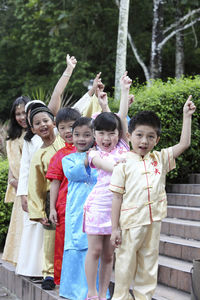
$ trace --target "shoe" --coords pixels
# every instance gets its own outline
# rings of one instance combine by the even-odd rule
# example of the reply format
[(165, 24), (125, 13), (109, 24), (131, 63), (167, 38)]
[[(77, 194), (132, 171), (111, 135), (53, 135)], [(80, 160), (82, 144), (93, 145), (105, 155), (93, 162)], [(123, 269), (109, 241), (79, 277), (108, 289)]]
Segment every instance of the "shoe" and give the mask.
[(54, 278), (49, 276), (47, 277), (43, 280), (42, 285), (41, 284), (42, 289), (47, 290), (53, 290), (55, 287), (56, 286), (54, 282)]
[(85, 300), (99, 299), (99, 297), (97, 296), (88, 297), (88, 294)]
[(36, 284), (42, 284), (43, 280), (43, 277), (30, 277), (30, 281)]

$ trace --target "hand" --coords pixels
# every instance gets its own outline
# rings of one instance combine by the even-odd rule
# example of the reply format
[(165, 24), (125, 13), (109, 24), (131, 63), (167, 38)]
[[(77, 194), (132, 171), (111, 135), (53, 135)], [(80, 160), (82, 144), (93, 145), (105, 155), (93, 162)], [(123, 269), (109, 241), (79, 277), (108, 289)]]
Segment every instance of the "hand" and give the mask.
[(121, 163), (126, 163), (126, 158), (122, 157), (118, 159), (118, 162), (117, 160), (114, 166), (116, 166)]
[(104, 107), (108, 105), (108, 100), (107, 93), (106, 93), (102, 91), (101, 92), (99, 88), (97, 88), (97, 92), (99, 105), (100, 105), (103, 110), (103, 106)]
[(118, 229), (113, 231), (112, 230), (111, 239), (110, 237), (111, 243), (115, 248), (116, 248), (120, 247), (118, 246), (121, 245), (122, 241), (121, 232), (122, 231)]
[(56, 225), (59, 225), (57, 218), (57, 213), (55, 209), (51, 209), (50, 212), (49, 218), (52, 223)]
[(195, 111), (196, 110), (196, 106), (194, 104), (192, 100), (191, 102), (192, 96), (193, 95), (190, 95), (184, 105), (183, 110), (183, 114), (186, 116), (192, 116), (192, 115)]
[(133, 103), (135, 99), (133, 94), (129, 94), (128, 99), (128, 107), (129, 109), (132, 103)]
[(73, 70), (76, 66), (77, 62), (76, 58), (73, 56), (70, 57), (69, 54), (67, 54), (66, 59), (67, 67)]
[(28, 212), (28, 207), (27, 196), (23, 195), (21, 197), (21, 201), (22, 209), (26, 212)]
[(43, 225), (50, 226), (50, 222), (49, 224), (48, 218), (41, 218), (37, 220)]
[(129, 90), (132, 83), (132, 79), (128, 76), (127, 75), (128, 72), (126, 71), (121, 78), (120, 82), (121, 86), (122, 89)]

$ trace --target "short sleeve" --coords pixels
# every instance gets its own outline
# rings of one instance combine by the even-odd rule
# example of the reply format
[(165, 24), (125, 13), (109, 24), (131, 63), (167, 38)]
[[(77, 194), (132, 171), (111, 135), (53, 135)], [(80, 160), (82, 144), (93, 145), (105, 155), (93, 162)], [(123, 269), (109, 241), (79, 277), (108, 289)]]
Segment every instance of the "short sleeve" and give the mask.
[(114, 169), (111, 178), (109, 188), (110, 191), (122, 194), (124, 194), (125, 190), (125, 164), (123, 163), (121, 163), (114, 167)]
[(94, 164), (92, 162), (93, 158), (96, 157), (100, 157), (100, 155), (99, 151), (91, 150), (88, 155), (89, 166), (92, 168), (96, 168)]
[(50, 180), (54, 180), (54, 179), (62, 181), (64, 176), (62, 165), (62, 157), (61, 157), (59, 152), (58, 152), (51, 158), (46, 175), (46, 178)]
[(176, 167), (175, 159), (173, 157), (173, 151), (171, 146), (170, 148), (162, 149), (161, 152), (161, 159), (163, 163), (163, 167), (165, 168), (166, 172), (167, 173), (172, 170)]

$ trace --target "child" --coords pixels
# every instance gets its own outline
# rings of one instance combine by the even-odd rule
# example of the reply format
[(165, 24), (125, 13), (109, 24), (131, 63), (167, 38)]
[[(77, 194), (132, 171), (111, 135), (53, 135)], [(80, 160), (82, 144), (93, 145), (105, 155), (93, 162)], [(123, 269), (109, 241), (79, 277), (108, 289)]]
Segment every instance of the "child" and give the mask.
[(50, 225), (47, 214), (49, 209), (48, 204), (48, 192), (50, 188), (50, 182), (45, 177), (51, 157), (61, 148), (65, 145), (60, 136), (55, 136), (54, 129), (54, 116), (48, 108), (43, 106), (31, 110), (30, 117), (30, 124), (31, 124), (33, 133), (38, 135), (42, 138), (43, 144), (40, 149), (35, 152), (31, 161), (29, 177), (28, 190), (28, 204), (29, 218), (32, 220), (41, 222), (44, 226), (44, 238), (43, 261), (43, 269), (42, 271), (44, 278), (42, 285), (42, 289), (53, 289), (55, 286), (53, 278), (54, 274), (54, 254), (55, 232), (55, 228)]
[[(110, 112), (106, 112), (98, 115), (94, 121), (94, 126), (96, 143), (98, 147), (96, 151), (91, 151), (89, 154), (90, 167), (97, 168), (98, 174), (98, 178), (97, 183), (88, 197), (84, 206), (84, 229), (88, 236), (88, 252), (87, 252), (85, 268), (88, 285), (88, 292), (87, 299), (102, 299), (106, 299), (106, 293), (110, 280), (112, 270), (113, 256), (113, 247), (110, 242), (111, 228), (111, 216), (112, 194), (108, 189), (113, 168), (115, 164), (119, 159), (121, 154), (125, 151), (130, 150), (126, 142), (126, 135), (127, 123), (126, 118), (128, 110), (128, 97), (131, 81), (126, 72), (122, 77), (121, 82), (122, 92), (119, 112), (120, 118), (115, 114)], [(101, 261), (99, 275), (99, 298), (97, 297), (96, 281), (96, 277), (99, 258), (101, 258)], [(99, 94), (100, 101), (107, 101), (107, 94), (103, 92)]]
[(183, 151), (189, 147), (191, 134), (191, 121), (195, 108), (190, 96), (186, 102), (183, 109), (183, 124), (180, 142), (174, 146), (160, 151), (154, 151), (150, 153), (159, 141), (161, 128), (159, 117), (154, 112), (144, 111), (139, 113), (130, 120), (128, 131), (128, 136), (134, 150), (126, 153), (126, 162), (118, 165), (114, 169), (110, 185), (110, 190), (113, 191), (112, 216), (112, 230), (111, 241), (114, 247), (120, 247), (116, 252), (115, 277), (115, 287), (113, 300), (132, 299), (129, 293), (130, 286), (134, 279), (133, 292), (136, 300), (147, 299), (152, 299), (157, 283), (157, 277), (159, 246), (159, 241), (161, 221), (167, 215), (167, 199), (165, 189), (165, 184), (166, 174), (175, 167), (175, 160)]
[[(62, 167), (62, 158), (67, 155), (76, 151), (74, 144), (73, 146), (72, 134), (71, 129), (74, 122), (82, 116), (75, 110), (70, 108), (64, 108), (57, 114), (56, 119), (56, 125), (61, 136), (65, 141), (66, 143), (64, 148), (59, 150), (52, 158), (50, 162), (46, 176), (50, 180), (52, 180), (50, 191), (50, 219), (56, 226), (55, 248), (54, 263), (54, 280), (55, 284), (60, 285), (60, 277), (62, 262), (64, 244), (65, 228), (65, 209), (67, 193), (67, 186), (68, 182), (66, 177), (64, 175)], [(103, 84), (102, 83), (100, 77), (101, 73), (98, 73), (93, 81), (93, 85), (88, 92), (90, 97), (96, 92), (97, 86), (101, 88)], [(93, 112), (93, 108), (97, 112), (101, 105), (93, 105), (93, 100), (88, 107), (84, 112), (90, 114)]]
[(81, 117), (80, 113), (76, 110), (72, 108), (62, 108), (58, 113), (56, 117), (56, 126), (61, 136), (65, 142), (65, 147), (61, 149), (51, 158), (46, 176), (47, 179), (51, 180), (50, 193), (50, 214), (49, 218), (56, 226), (55, 244), (54, 263), (54, 283), (58, 285), (60, 284), (60, 277), (64, 245), (65, 225), (65, 214), (66, 198), (68, 186), (68, 182), (66, 177), (64, 175), (62, 167), (62, 158), (71, 153), (76, 152), (76, 148), (73, 143), (72, 134), (72, 127), (75, 121)]
[(86, 251), (88, 247), (87, 236), (82, 232), (83, 210), (83, 206), (88, 195), (92, 189), (96, 182), (96, 176), (97, 178), (96, 170), (90, 168), (88, 164), (86, 151), (92, 146), (94, 142), (92, 120), (91, 118), (82, 117), (75, 122), (72, 127), (73, 133), (73, 141), (77, 151), (63, 158), (62, 163), (64, 173), (68, 180), (68, 187), (65, 222), (65, 240), (60, 286), (60, 296), (73, 300), (84, 300), (87, 293), (87, 284), (84, 267)]

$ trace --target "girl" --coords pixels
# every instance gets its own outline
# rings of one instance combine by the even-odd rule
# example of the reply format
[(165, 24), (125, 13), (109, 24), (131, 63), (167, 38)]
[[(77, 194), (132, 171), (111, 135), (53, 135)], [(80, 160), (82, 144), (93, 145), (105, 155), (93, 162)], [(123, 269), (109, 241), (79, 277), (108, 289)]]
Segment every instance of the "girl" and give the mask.
[[(111, 228), (111, 216), (112, 194), (108, 189), (110, 181), (110, 179), (114, 166), (123, 152), (129, 150), (126, 137), (127, 125), (126, 117), (128, 110), (128, 101), (129, 89), (132, 82), (125, 72), (121, 80), (121, 88), (122, 88), (119, 114), (120, 118), (115, 114), (110, 112), (106, 112), (98, 115), (94, 122), (94, 127), (96, 143), (98, 147), (96, 151), (91, 151), (89, 154), (89, 162), (91, 167), (97, 168), (98, 174), (97, 184), (89, 195), (84, 206), (84, 230), (88, 236), (88, 250), (86, 258), (85, 267), (86, 274), (88, 285), (88, 295), (86, 299), (106, 299), (106, 293), (110, 280), (113, 262), (113, 247), (110, 242)], [(101, 260), (99, 275), (99, 296), (98, 298), (96, 287), (96, 277), (99, 257)], [(107, 101), (107, 97), (106, 93), (99, 93), (99, 97)]]
[(9, 228), (4, 249), (2, 259), (6, 260), (15, 264), (17, 263), (18, 254), (19, 250), (21, 237), (23, 226), (23, 214), (21, 206), (20, 198), (16, 196), (16, 192), (18, 184), (19, 170), (20, 166), (20, 162), (22, 151), (23, 142), (26, 126), (27, 128), (26, 122), (25, 105), (30, 99), (26, 97), (22, 96), (15, 100), (12, 106), (10, 116), (10, 121), (6, 146), (7, 151), (7, 155), (9, 163), (9, 167), (8, 184), (5, 198), (5, 202), (14, 202)]
[(77, 152), (66, 156), (62, 159), (63, 171), (68, 180), (68, 189), (65, 220), (65, 238), (63, 259), (60, 286), (60, 296), (64, 297), (71, 300), (84, 300), (87, 294), (87, 284), (84, 267), (86, 253), (88, 246), (87, 238), (86, 234), (82, 232), (83, 208), (86, 199), (96, 182), (96, 177), (97, 175), (96, 170), (89, 168), (88, 164), (86, 151), (92, 146), (94, 142), (92, 122), (92, 119), (83, 117), (74, 122), (72, 127), (73, 135), (73, 142), (77, 149)]

